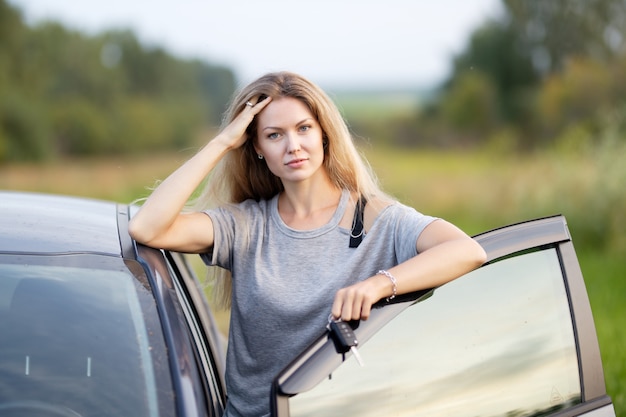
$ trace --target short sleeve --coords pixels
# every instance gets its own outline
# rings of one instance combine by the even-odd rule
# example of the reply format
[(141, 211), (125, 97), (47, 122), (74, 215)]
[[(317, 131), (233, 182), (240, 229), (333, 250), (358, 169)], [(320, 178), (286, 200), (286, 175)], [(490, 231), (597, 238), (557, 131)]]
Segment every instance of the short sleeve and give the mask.
[(394, 208), (398, 211), (394, 217), (395, 225), (395, 239), (396, 254), (399, 263), (403, 262), (417, 255), (417, 241), (425, 228), (438, 218), (423, 214), (413, 208), (397, 203)]
[(259, 203), (251, 199), (238, 204), (231, 204), (208, 210), (204, 212), (212, 219), (214, 234), (214, 242), (212, 250), (200, 255), (204, 262), (210, 266), (218, 266), (232, 271), (234, 254), (243, 255), (249, 250), (252, 235), (262, 235), (267, 211), (267, 202), (262, 199)]
[(230, 270), (232, 263), (232, 252), (235, 233), (235, 222), (233, 211), (223, 207), (204, 211), (204, 213), (210, 217), (213, 223), (214, 243), (212, 249), (205, 253), (200, 254), (201, 258), (207, 266), (219, 266)]

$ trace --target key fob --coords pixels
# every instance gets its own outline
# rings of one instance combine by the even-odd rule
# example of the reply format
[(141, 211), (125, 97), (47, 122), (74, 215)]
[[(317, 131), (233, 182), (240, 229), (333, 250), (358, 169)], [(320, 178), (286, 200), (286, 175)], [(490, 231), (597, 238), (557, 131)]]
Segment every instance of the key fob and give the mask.
[(344, 354), (349, 351), (351, 351), (360, 366), (365, 366), (357, 349), (358, 341), (349, 323), (339, 320), (331, 320), (328, 327), (338, 353)]
[(335, 344), (337, 348), (338, 352), (343, 353), (349, 351), (352, 346), (358, 345), (358, 341), (353, 331), (348, 322), (340, 321), (336, 321), (334, 320), (330, 322), (330, 330), (336, 343)]

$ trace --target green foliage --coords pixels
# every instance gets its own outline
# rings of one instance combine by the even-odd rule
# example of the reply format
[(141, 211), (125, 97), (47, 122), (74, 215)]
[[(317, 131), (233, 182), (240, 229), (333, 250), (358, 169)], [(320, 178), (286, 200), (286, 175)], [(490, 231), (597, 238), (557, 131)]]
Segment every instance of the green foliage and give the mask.
[[(453, 73), (428, 111), (419, 116), (420, 123), (416, 124), (414, 137), (418, 137), (425, 132), (437, 136), (433, 142), (446, 143), (464, 144), (463, 139), (470, 135), (476, 138), (475, 142), (491, 147), (504, 145), (500, 139), (507, 138), (506, 148), (530, 151), (563, 143), (563, 138), (581, 138), (580, 132), (593, 143), (601, 142), (605, 115), (623, 109), (626, 92), (626, 83), (623, 75), (626, 71), (626, 2), (622, 0), (559, 0), (548, 2), (540, 0), (503, 0), (504, 14), (497, 19), (486, 22), (473, 33), (465, 50), (455, 58)], [(618, 141), (625, 139), (626, 133), (622, 124), (618, 129)], [(447, 128), (432, 129), (433, 124)]]
[(5, 160), (20, 160), (34, 157), (39, 158), (45, 157), (47, 150), (47, 146), (45, 142), (45, 127), (42, 123), (42, 112), (39, 108), (39, 103), (34, 103), (28, 102), (18, 94), (5, 90), (0, 98), (0, 161)]
[(41, 160), (67, 155), (88, 155), (193, 146), (197, 132), (219, 123), (225, 104), (233, 93), (235, 83), (232, 71), (195, 60), (176, 59), (161, 49), (143, 47), (131, 31), (111, 31), (93, 37), (69, 30), (54, 22), (45, 22), (33, 27), (26, 27), (19, 12), (0, 0), (0, 158), (0, 162), (11, 160)]
[[(601, 141), (592, 146), (577, 139), (574, 147), (557, 146), (553, 151), (555, 160), (562, 158), (577, 161), (577, 166), (573, 167), (569, 164), (554, 164), (554, 174), (549, 178), (559, 190), (561, 197), (559, 204), (561, 211), (569, 218), (573, 235), (585, 248), (626, 254), (626, 222), (623, 215), (626, 210), (626, 194), (622, 191), (626, 180), (626, 171), (623, 164), (623, 159), (626, 154), (626, 144), (623, 139), (618, 141), (612, 124), (603, 132)], [(546, 203), (538, 200), (533, 201), (536, 207), (545, 207)]]
[(626, 9), (624, 0), (503, 0), (509, 27), (514, 31), (522, 50), (528, 51), (537, 72), (545, 74), (560, 71), (572, 56), (585, 56), (607, 62), (623, 53), (622, 42), (626, 34)]
[(623, 106), (626, 89), (624, 75), (626, 67), (626, 2), (622, 0), (503, 0), (503, 14), (486, 22), (472, 34), (466, 48), (454, 59), (452, 74), (442, 87), (440, 92), (412, 125), (414, 144), (433, 143), (440, 145), (467, 145), (469, 137), (471, 142), (491, 146), (494, 138), (516, 138), (515, 149), (530, 151), (553, 144), (557, 138), (581, 126), (598, 138), (603, 114)]
[(623, 102), (626, 91), (622, 79), (624, 74), (619, 74), (619, 67), (623, 65), (622, 61), (626, 63), (626, 59), (622, 59), (609, 64), (605, 64), (585, 58), (572, 58), (560, 74), (547, 77), (537, 98), (537, 119), (545, 136), (553, 136), (569, 129), (571, 125), (587, 124), (591, 127), (599, 125), (604, 115), (617, 109)]
[(625, 356), (626, 334), (623, 330), (626, 316), (626, 305), (623, 301), (623, 294), (626, 294), (626, 280), (624, 280), (624, 256), (618, 256), (599, 251), (578, 251), (579, 260), (585, 281), (593, 313), (605, 375), (605, 380), (608, 394), (612, 398), (617, 416), (626, 416), (626, 360)]
[(55, 153), (67, 155), (91, 155), (105, 151), (112, 151), (106, 147), (111, 132), (105, 116), (91, 102), (79, 97), (72, 98), (68, 97), (58, 103), (51, 111), (51, 117), (52, 131), (55, 135), (53, 142), (56, 146)]
[(536, 85), (538, 77), (533, 67), (528, 51), (521, 48), (518, 32), (505, 22), (489, 21), (472, 34), (467, 49), (454, 60), (454, 75), (446, 85), (446, 89), (453, 88), (470, 72), (478, 72), (486, 78), (482, 83), (489, 92), (497, 101), (498, 115), (501, 120), (510, 121), (519, 121), (518, 118), (523, 114), (520, 110), (524, 103), (521, 99), (523, 91)]
[(487, 76), (479, 71), (468, 71), (461, 74), (446, 93), (444, 100), (442, 100), (442, 112), (443, 116), (453, 128), (470, 132), (484, 132), (492, 129), (496, 122), (498, 109), (495, 89)]

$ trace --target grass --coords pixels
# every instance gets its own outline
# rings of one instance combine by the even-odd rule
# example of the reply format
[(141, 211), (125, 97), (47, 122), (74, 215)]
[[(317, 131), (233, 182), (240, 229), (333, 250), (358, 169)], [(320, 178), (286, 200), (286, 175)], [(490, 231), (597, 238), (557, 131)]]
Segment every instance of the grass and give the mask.
[(0, 189), (55, 193), (112, 200), (120, 202), (130, 202), (138, 198), (149, 196), (149, 190), (157, 181), (162, 179), (187, 159), (190, 155), (176, 154), (159, 154), (136, 157), (104, 157), (57, 161), (43, 164), (15, 164), (0, 166)]
[(626, 412), (626, 334), (623, 330), (626, 316), (626, 305), (623, 300), (626, 293), (626, 281), (624, 277), (626, 262), (623, 257), (611, 256), (601, 253), (584, 253), (578, 256), (585, 279), (594, 317), (605, 373), (605, 379), (608, 392), (614, 402), (617, 416), (624, 416)]
[[(626, 193), (622, 192), (626, 179), (626, 169), (623, 165), (624, 146), (593, 152), (562, 154), (551, 152), (523, 156), (493, 154), (480, 152), (446, 153), (370, 148), (364, 150), (386, 191), (423, 212), (446, 218), (472, 234), (519, 221), (560, 213), (567, 217), (584, 274), (596, 325), (604, 366), (607, 389), (614, 402), (617, 416), (626, 417), (626, 335), (622, 330), (626, 321), (626, 305), (623, 298), (626, 293), (626, 224), (623, 219), (626, 208)], [(61, 161), (44, 165), (15, 164), (0, 166), (0, 189), (52, 192), (129, 202), (148, 195), (148, 188), (165, 177), (191, 155), (191, 151), (183, 153)]]

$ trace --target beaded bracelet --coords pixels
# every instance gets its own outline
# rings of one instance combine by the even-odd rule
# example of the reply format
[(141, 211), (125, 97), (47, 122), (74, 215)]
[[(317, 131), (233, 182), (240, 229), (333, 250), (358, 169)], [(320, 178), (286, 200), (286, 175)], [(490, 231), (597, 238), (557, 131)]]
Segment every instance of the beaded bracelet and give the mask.
[(387, 303), (388, 302), (395, 298), (397, 293), (397, 283), (396, 279), (392, 274), (385, 270), (379, 270), (376, 275), (383, 275), (387, 277), (391, 281), (392, 285), (392, 295), (386, 298)]

